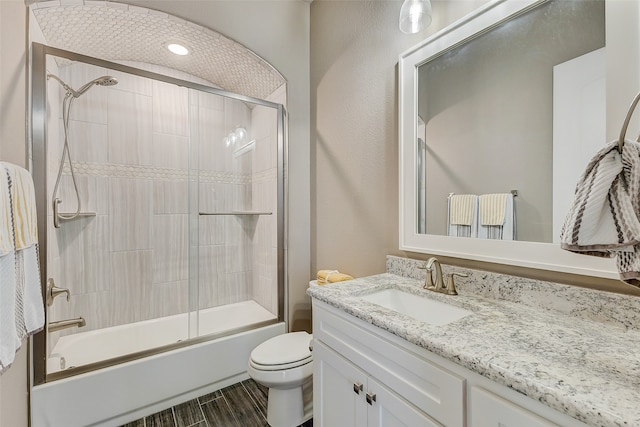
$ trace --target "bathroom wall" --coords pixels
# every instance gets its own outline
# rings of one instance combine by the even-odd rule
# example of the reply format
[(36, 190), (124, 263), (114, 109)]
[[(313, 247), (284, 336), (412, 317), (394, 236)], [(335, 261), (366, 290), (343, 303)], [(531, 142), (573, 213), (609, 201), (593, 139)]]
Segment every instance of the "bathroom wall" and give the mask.
[(398, 254), (398, 173), (397, 64), (399, 55), (425, 38), (480, 6), (487, 1), (433, 1), (433, 23), (424, 31), (411, 35), (403, 34), (397, 26), (401, 1), (358, 1), (350, 2), (316, 0), (311, 5), (312, 189), (312, 271), (329, 268), (360, 276), (384, 272), (386, 254)]
[[(406, 253), (398, 250), (397, 60), (400, 53), (485, 3), (487, 1), (432, 1), (434, 21), (426, 30), (414, 35), (403, 35), (396, 27), (401, 2), (347, 2), (316, 0), (311, 5), (312, 27), (311, 35), (312, 141), (312, 269), (333, 268), (360, 276), (384, 272), (384, 252), (425, 259), (429, 255)], [(632, 98), (640, 89), (639, 69), (640, 59), (640, 7), (638, 2), (610, 0), (605, 2), (607, 53), (607, 137), (610, 141), (619, 134), (621, 124)], [(448, 263), (516, 275), (622, 292), (630, 289), (617, 281), (459, 259), (449, 258)], [(640, 114), (636, 111), (634, 120), (640, 121)]]
[[(26, 8), (21, 0), (1, 0), (0, 5), (0, 52), (2, 52), (2, 60), (0, 66), (0, 160), (7, 161), (23, 166), (27, 166), (26, 141), (26, 51), (25, 41), (22, 35), (26, 34), (27, 29)], [(28, 365), (27, 361), (28, 349), (25, 342), (16, 355), (13, 364), (0, 378), (0, 426), (28, 426)]]
[[(200, 212), (215, 213), (267, 209), (260, 207), (275, 199), (275, 136), (277, 115), (274, 109), (254, 107), (239, 101), (84, 64), (59, 67), (60, 77), (75, 88), (101, 75), (114, 75), (120, 83), (112, 87), (94, 87), (75, 102), (70, 121), (70, 146), (84, 211), (95, 212), (96, 216), (63, 223), (59, 229), (53, 229), (53, 217), (49, 216), (49, 274), (60, 286), (71, 289), (71, 303), (59, 297), (49, 311), (51, 321), (82, 316), (88, 321), (85, 327), (52, 334), (49, 346), (54, 345), (57, 336), (187, 312), (189, 297), (189, 254), (189, 204), (195, 196)], [(255, 234), (260, 217), (214, 215), (200, 217), (198, 239), (199, 309), (253, 299), (254, 290), (267, 309), (277, 313), (270, 296), (276, 287), (274, 264), (262, 263), (261, 273), (267, 283), (254, 283), (254, 252), (268, 230)], [(65, 170), (59, 194), (61, 212), (75, 212), (76, 203), (70, 173)], [(61, 132), (58, 138), (49, 138), (49, 189), (53, 188), (64, 136)], [(223, 138), (239, 126), (248, 130), (246, 141), (229, 146), (224, 145)], [(58, 103), (65, 93), (57, 82), (49, 80), (49, 90), (58, 95), (49, 99), (51, 111), (60, 110)], [(196, 172), (199, 167), (199, 195), (189, 195), (188, 178)], [(190, 75), (143, 65), (146, 69), (193, 81)], [(240, 155), (236, 153), (239, 145), (254, 140), (255, 148)], [(260, 185), (262, 200), (253, 199), (252, 185)], [(52, 117), (62, 130), (62, 117)], [(268, 203), (270, 211), (275, 211), (275, 204)]]

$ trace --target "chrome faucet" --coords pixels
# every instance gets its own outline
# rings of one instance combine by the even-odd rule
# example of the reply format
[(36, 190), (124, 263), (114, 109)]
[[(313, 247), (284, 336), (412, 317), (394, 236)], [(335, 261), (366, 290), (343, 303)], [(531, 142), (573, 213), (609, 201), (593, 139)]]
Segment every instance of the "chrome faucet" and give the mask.
[[(426, 272), (427, 274), (423, 288), (429, 290), (450, 295), (457, 295), (454, 280), (454, 276), (467, 277), (467, 274), (457, 273), (451, 273), (447, 274), (446, 286), (445, 287), (444, 278), (440, 262), (435, 257), (431, 257), (427, 262), (425, 266)], [(436, 274), (435, 283), (432, 276), (434, 265)]]
[(83, 327), (87, 324), (85, 320), (82, 316), (77, 318), (51, 322), (48, 323), (48, 332), (53, 332), (73, 327), (75, 326), (79, 327)]

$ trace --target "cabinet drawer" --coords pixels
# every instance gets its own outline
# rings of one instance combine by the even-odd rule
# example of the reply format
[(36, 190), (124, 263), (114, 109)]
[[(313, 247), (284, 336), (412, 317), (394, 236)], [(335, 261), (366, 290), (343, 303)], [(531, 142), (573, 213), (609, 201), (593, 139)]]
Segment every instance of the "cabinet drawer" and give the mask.
[(553, 427), (557, 425), (515, 404), (481, 388), (476, 387), (472, 387), (471, 392), (471, 417), (470, 427)]
[(323, 303), (313, 300), (314, 338), (320, 340), (352, 362), (356, 366), (367, 372), (393, 391), (440, 423), (449, 427), (460, 427), (464, 425), (465, 380), (389, 340), (385, 336), (390, 334), (345, 314)]

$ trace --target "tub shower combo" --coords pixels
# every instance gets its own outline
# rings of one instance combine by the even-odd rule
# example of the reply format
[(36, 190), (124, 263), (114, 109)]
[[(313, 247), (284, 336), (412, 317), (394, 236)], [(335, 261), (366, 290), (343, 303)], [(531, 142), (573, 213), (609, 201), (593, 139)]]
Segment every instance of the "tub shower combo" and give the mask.
[[(175, 402), (183, 401), (244, 379), (249, 352), (259, 343), (285, 331), (284, 232), (285, 85), (278, 89), (266, 100), (228, 92), (185, 73), (160, 67), (110, 62), (34, 42), (32, 70), (33, 173), (37, 191), (42, 270), (47, 326), (33, 341), (32, 425), (118, 425)], [(96, 395), (110, 395), (109, 406), (98, 401)]]

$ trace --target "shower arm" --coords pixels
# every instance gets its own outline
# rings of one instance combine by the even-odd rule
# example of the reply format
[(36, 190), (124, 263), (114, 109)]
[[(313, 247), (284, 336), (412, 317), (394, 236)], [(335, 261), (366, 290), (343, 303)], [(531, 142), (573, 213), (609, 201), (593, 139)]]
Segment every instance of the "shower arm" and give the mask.
[(52, 78), (58, 81), (61, 85), (67, 92), (67, 93), (72, 95), (77, 98), (79, 96), (77, 92), (74, 90), (67, 84), (57, 76), (53, 74), (49, 73), (48, 72), (47, 77), (48, 78)]

